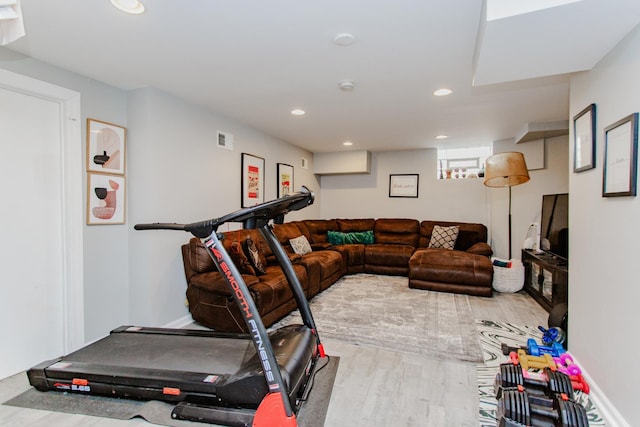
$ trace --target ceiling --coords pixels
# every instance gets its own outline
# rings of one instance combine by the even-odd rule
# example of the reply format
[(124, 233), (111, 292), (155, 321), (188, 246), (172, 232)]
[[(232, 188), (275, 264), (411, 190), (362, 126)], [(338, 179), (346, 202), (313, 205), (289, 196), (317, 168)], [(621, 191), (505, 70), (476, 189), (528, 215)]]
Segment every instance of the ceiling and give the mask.
[[(314, 152), (350, 150), (386, 151), (445, 146), (472, 146), (515, 137), (526, 124), (569, 119), (569, 78), (572, 73), (588, 70), (640, 22), (640, 3), (636, 0), (538, 0), (534, 3), (565, 3), (557, 7), (510, 12), (499, 9), (513, 0), (379, 0), (321, 1), (265, 0), (144, 0), (146, 13), (132, 16), (115, 9), (108, 0), (21, 0), (26, 36), (6, 46), (10, 50), (126, 90), (151, 86), (253, 127), (292, 144)], [(346, 32), (355, 36), (355, 42), (347, 47), (334, 44), (335, 35)], [(447, 97), (433, 97), (433, 91), (444, 86), (454, 91)], [(349, 79), (356, 85), (352, 91), (341, 91), (338, 83)], [(291, 116), (294, 107), (306, 110), (305, 116)], [(449, 135), (444, 141), (434, 139), (439, 134)], [(350, 148), (341, 144), (346, 140), (354, 142)]]

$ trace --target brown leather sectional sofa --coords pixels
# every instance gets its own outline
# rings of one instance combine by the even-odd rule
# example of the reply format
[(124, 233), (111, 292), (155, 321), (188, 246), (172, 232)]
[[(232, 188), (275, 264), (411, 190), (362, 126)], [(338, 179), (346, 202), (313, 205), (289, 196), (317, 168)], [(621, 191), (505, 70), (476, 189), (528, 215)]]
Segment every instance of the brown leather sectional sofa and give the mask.
[[(490, 258), (492, 251), (487, 243), (487, 228), (481, 224), (395, 219), (341, 219), (297, 221), (273, 225), (274, 233), (289, 255), (308, 299), (331, 286), (343, 275), (361, 273), (408, 276), (408, 287), (483, 296), (492, 296), (493, 267)], [(257, 230), (237, 230), (223, 233), (223, 243), (240, 270), (266, 326), (271, 325), (295, 309), (296, 304), (285, 277), (273, 254)], [(206, 327), (222, 331), (246, 331), (245, 325), (225, 281), (217, 270), (199, 239), (193, 238), (181, 248), (188, 287), (187, 297), (192, 318)], [(432, 233), (435, 225), (446, 227), (458, 226), (459, 232), (453, 249), (429, 248)], [(353, 243), (334, 245), (330, 243), (329, 232), (358, 233), (372, 231), (374, 243)], [(255, 268), (246, 257), (244, 249), (248, 239), (255, 241), (259, 254), (259, 268)], [(303, 255), (295, 254), (289, 240), (305, 236), (313, 251)]]

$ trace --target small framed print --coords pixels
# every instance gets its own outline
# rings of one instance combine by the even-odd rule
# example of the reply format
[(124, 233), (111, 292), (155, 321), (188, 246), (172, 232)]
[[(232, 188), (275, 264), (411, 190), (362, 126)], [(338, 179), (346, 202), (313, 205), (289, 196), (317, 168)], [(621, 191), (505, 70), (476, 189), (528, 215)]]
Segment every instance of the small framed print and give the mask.
[(265, 159), (261, 157), (256, 156), (246, 153), (242, 153), (242, 169), (241, 178), (242, 192), (241, 196), (243, 208), (252, 206), (264, 202), (264, 177)]
[(125, 171), (126, 149), (126, 128), (113, 124), (94, 119), (88, 118), (86, 127), (87, 135), (87, 171), (114, 174), (124, 175)]
[(395, 197), (418, 198), (418, 182), (419, 174), (390, 174), (389, 187), (389, 197)]
[(293, 166), (287, 164), (281, 163), (277, 163), (277, 183), (278, 181), (277, 196), (279, 198), (285, 196), (293, 192), (294, 184), (294, 170)]
[(574, 128), (574, 174), (595, 168), (596, 161), (595, 157), (596, 147), (596, 104), (591, 104), (575, 116), (573, 120)]
[(638, 113), (634, 113), (620, 120), (605, 128), (605, 146), (603, 176), (603, 184), (602, 197), (630, 196), (636, 196), (637, 167), (638, 145)]
[(125, 193), (125, 177), (118, 175), (95, 173), (87, 173), (88, 180), (87, 185), (88, 192), (87, 199), (87, 225), (94, 225), (125, 224), (125, 204), (126, 200)]

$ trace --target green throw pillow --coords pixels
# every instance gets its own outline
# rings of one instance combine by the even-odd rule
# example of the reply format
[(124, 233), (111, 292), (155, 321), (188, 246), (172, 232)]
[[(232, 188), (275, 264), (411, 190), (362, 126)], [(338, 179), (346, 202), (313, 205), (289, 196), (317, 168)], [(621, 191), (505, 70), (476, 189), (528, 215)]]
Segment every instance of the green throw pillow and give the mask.
[(347, 233), (335, 231), (328, 231), (327, 236), (328, 242), (333, 245), (354, 244), (360, 243), (361, 244), (374, 244), (374, 234), (372, 229), (368, 231), (356, 232), (349, 232)]

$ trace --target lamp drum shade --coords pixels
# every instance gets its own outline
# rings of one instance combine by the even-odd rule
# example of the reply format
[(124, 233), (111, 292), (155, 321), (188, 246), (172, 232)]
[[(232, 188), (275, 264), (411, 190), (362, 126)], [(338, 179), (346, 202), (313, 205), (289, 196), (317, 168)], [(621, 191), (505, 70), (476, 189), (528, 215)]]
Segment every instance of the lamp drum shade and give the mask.
[(525, 183), (530, 180), (527, 167), (523, 153), (519, 152), (504, 152), (493, 155), (486, 160), (484, 185), (490, 187), (509, 187)]

